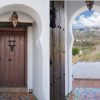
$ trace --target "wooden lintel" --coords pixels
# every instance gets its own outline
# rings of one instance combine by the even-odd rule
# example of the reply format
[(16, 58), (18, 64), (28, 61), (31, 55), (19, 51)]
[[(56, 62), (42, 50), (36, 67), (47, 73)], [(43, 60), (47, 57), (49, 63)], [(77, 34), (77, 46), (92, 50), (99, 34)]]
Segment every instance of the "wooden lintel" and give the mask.
[[(28, 22), (18, 22), (18, 24), (15, 28), (27, 28), (28, 26), (32, 26), (32, 23)], [(10, 22), (0, 22), (0, 28), (14, 28), (14, 27), (12, 23)]]

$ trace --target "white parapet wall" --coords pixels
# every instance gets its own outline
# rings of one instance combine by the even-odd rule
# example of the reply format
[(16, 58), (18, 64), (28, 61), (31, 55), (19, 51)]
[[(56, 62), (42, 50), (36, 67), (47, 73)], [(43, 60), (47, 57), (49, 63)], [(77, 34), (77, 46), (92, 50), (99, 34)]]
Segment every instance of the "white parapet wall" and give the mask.
[(100, 62), (78, 62), (77, 64), (73, 64), (73, 78), (79, 79), (77, 78), (86, 79), (100, 79)]

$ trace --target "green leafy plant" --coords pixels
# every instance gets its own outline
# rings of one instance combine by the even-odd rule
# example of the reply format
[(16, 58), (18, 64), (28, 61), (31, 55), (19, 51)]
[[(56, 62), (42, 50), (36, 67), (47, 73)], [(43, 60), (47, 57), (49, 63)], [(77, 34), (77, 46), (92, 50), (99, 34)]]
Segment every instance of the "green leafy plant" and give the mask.
[(72, 55), (77, 55), (79, 53), (79, 49), (77, 48), (73, 48), (72, 51)]

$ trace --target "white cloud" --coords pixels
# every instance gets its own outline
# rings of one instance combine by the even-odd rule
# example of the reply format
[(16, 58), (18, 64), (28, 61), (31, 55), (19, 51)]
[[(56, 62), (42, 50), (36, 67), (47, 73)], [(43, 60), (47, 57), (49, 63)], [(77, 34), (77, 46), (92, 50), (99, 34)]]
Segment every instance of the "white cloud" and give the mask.
[(78, 23), (75, 19), (73, 24), (75, 25), (79, 24)]
[(75, 26), (79, 26), (80, 24), (85, 27), (98, 26), (100, 27), (100, 12), (96, 12), (94, 11), (92, 15), (87, 17), (84, 16), (86, 15), (81, 15), (78, 20), (75, 20), (73, 24)]

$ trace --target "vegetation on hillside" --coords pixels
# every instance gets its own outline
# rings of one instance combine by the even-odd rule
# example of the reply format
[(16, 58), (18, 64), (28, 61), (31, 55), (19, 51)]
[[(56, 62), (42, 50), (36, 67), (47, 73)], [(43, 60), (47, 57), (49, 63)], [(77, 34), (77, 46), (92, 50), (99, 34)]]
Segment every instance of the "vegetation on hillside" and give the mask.
[[(75, 39), (72, 50), (73, 59), (73, 63), (76, 63), (81, 61), (81, 62), (85, 61), (88, 62), (92, 62), (90, 61), (95, 62), (100, 62), (100, 32), (91, 32), (87, 33), (74, 33), (74, 41)], [(80, 53), (80, 49), (82, 53), (80, 56), (79, 52)]]

